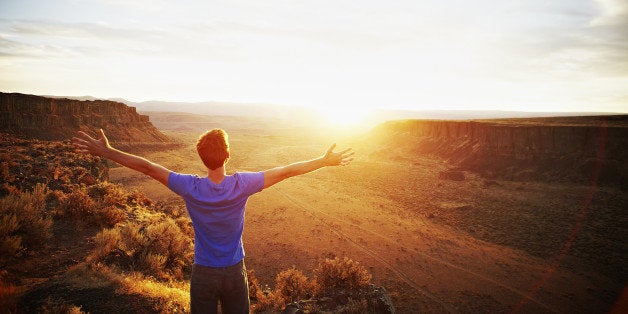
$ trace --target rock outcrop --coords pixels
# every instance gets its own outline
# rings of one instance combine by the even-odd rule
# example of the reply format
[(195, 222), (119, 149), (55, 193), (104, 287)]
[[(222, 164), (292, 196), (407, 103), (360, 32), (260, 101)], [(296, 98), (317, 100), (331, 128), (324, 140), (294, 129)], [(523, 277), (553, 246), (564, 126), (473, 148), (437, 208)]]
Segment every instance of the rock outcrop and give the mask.
[(62, 140), (70, 138), (80, 130), (94, 134), (101, 128), (105, 130), (107, 135), (112, 143), (140, 145), (145, 144), (149, 145), (170, 142), (170, 139), (154, 127), (149, 120), (148, 116), (138, 114), (134, 108), (118, 102), (102, 100), (84, 101), (61, 98), (52, 98), (14, 93), (0, 93), (0, 131), (10, 134), (46, 140)]
[(628, 172), (628, 115), (614, 116), (491, 120), (446, 121), (432, 120), (414, 120), (392, 121), (380, 125), (371, 131), (369, 140), (377, 145), (374, 155), (382, 157), (393, 152), (412, 155), (421, 154), (435, 155), (446, 159), (454, 169), (473, 171), (489, 177), (508, 179), (574, 180), (584, 182), (596, 179), (604, 183), (625, 185)]

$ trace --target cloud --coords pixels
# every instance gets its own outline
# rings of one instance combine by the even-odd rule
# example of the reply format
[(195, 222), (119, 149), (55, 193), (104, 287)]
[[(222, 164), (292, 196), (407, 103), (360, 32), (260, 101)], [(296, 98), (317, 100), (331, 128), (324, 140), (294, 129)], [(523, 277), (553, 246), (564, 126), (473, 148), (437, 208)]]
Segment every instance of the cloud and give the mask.
[[(56, 21), (28, 20), (0, 20), (0, 27), (3, 31), (5, 42), (2, 46), (4, 53), (15, 56), (60, 57), (62, 53), (69, 57), (81, 56), (86, 57), (112, 57), (116, 56), (139, 57), (153, 56), (160, 57), (166, 56), (181, 57), (191, 56), (182, 48), (194, 45), (187, 37), (171, 29), (151, 28), (113, 27), (103, 23), (71, 23)], [(196, 51), (190, 48), (191, 52)]]
[(592, 20), (591, 20), (586, 38), (589, 48), (599, 52), (598, 68), (602, 68), (609, 74), (628, 76), (628, 2), (621, 0), (597, 0), (601, 8), (601, 14)]
[(72, 52), (72, 51), (61, 46), (48, 44), (36, 44), (19, 41), (11, 40), (3, 36), (0, 36), (0, 57), (7, 58), (29, 58), (52, 57), (77, 56), (77, 54)]
[(594, 0), (601, 7), (601, 14), (593, 20), (592, 19), (591, 24), (595, 26), (605, 25), (617, 27), (619, 31), (620, 30), (627, 31), (626, 26), (628, 26), (628, 2), (621, 0)]

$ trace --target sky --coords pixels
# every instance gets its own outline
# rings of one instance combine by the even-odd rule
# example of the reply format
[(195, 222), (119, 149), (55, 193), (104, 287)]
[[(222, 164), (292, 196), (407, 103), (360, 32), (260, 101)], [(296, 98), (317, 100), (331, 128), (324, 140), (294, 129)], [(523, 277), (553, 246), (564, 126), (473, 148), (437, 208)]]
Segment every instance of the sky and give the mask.
[(213, 101), (299, 105), (349, 112), (371, 108), (473, 110), (628, 112), (628, 0), (515, 0), (425, 0), (421, 1), (269, 0), (192, 1), (136, 0), (60, 0), (54, 1), (0, 0), (0, 91), (43, 95), (90, 96), (102, 98), (123, 98), (133, 101), (159, 100), (196, 102)]

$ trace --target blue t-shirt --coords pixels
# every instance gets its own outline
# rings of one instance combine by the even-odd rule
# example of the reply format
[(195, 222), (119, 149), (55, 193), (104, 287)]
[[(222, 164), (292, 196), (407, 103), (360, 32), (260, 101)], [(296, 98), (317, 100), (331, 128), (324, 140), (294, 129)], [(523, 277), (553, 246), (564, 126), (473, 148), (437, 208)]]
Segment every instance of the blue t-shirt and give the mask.
[(264, 172), (238, 172), (225, 177), (221, 184), (216, 184), (206, 177), (201, 178), (195, 175), (183, 174), (171, 172), (169, 176), (168, 187), (177, 194), (183, 197), (194, 228), (195, 239), (194, 252), (194, 261), (198, 264), (211, 267), (225, 267), (235, 265), (243, 259), (245, 254), (242, 242), (242, 236), (244, 225), (245, 206), (249, 196), (262, 190), (264, 185)]

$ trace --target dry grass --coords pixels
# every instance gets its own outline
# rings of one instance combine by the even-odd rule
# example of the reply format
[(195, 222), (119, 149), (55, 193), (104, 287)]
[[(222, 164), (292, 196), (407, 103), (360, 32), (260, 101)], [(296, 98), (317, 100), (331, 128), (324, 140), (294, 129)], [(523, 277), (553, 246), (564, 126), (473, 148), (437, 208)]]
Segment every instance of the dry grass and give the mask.
[(14, 256), (18, 255), (21, 251), (34, 248), (43, 245), (51, 238), (52, 234), (51, 228), (52, 224), (52, 218), (46, 211), (46, 205), (45, 200), (48, 192), (45, 186), (41, 184), (37, 184), (32, 192), (22, 192), (18, 194), (11, 194), (0, 199), (0, 251), (3, 257)]
[[(310, 280), (298, 269), (294, 267), (280, 272), (275, 278), (274, 289), (266, 288), (261, 288), (259, 282), (253, 270), (249, 270), (249, 293), (256, 302), (252, 308), (253, 312), (276, 311), (282, 311), (288, 304), (298, 301), (307, 300), (315, 296), (319, 298), (329, 297), (341, 291), (345, 296), (349, 296), (349, 302), (345, 305), (338, 309), (343, 313), (357, 313), (364, 312), (368, 305), (365, 300), (360, 299), (360, 292), (370, 284), (371, 274), (357, 262), (344, 256), (343, 260), (339, 258), (321, 260), (315, 272), (316, 277)], [(359, 301), (352, 300), (350, 296), (355, 296)]]
[(275, 280), (275, 289), (284, 299), (287, 303), (293, 302), (297, 300), (309, 298), (313, 293), (316, 287), (316, 283), (309, 282), (307, 277), (299, 270), (293, 267), (278, 274)]
[(116, 292), (121, 294), (138, 295), (157, 301), (155, 311), (163, 313), (184, 312), (189, 312), (189, 282), (172, 281), (168, 282), (157, 281), (148, 277), (140, 272), (132, 272), (128, 274), (121, 272), (115, 268), (100, 264), (95, 264), (85, 268), (85, 270), (95, 273), (106, 281), (117, 286)]
[(38, 312), (44, 314), (60, 314), (58, 313), (67, 314), (79, 314), (86, 313), (82, 311), (80, 306), (76, 306), (65, 301), (61, 299), (48, 298), (44, 304), (38, 309)]
[(320, 262), (315, 272), (315, 277), (322, 293), (330, 290), (341, 289), (345, 289), (349, 291), (359, 290), (367, 287), (370, 283), (372, 276), (360, 263), (345, 257), (341, 259), (338, 256), (333, 259), (328, 258)]
[(104, 229), (94, 237), (95, 248), (87, 259), (90, 263), (103, 262), (121, 267), (131, 271), (142, 271), (147, 274), (163, 280), (178, 279), (183, 279), (185, 270), (189, 269), (193, 258), (193, 248), (191, 238), (181, 230), (175, 221), (168, 217), (161, 216), (157, 219), (152, 219), (139, 222), (131, 222), (109, 229)]
[(0, 271), (0, 309), (9, 313), (13, 313), (17, 312), (18, 308), (17, 302), (18, 300), (18, 296), (22, 293), (24, 289), (13, 284), (6, 279), (7, 271)]

